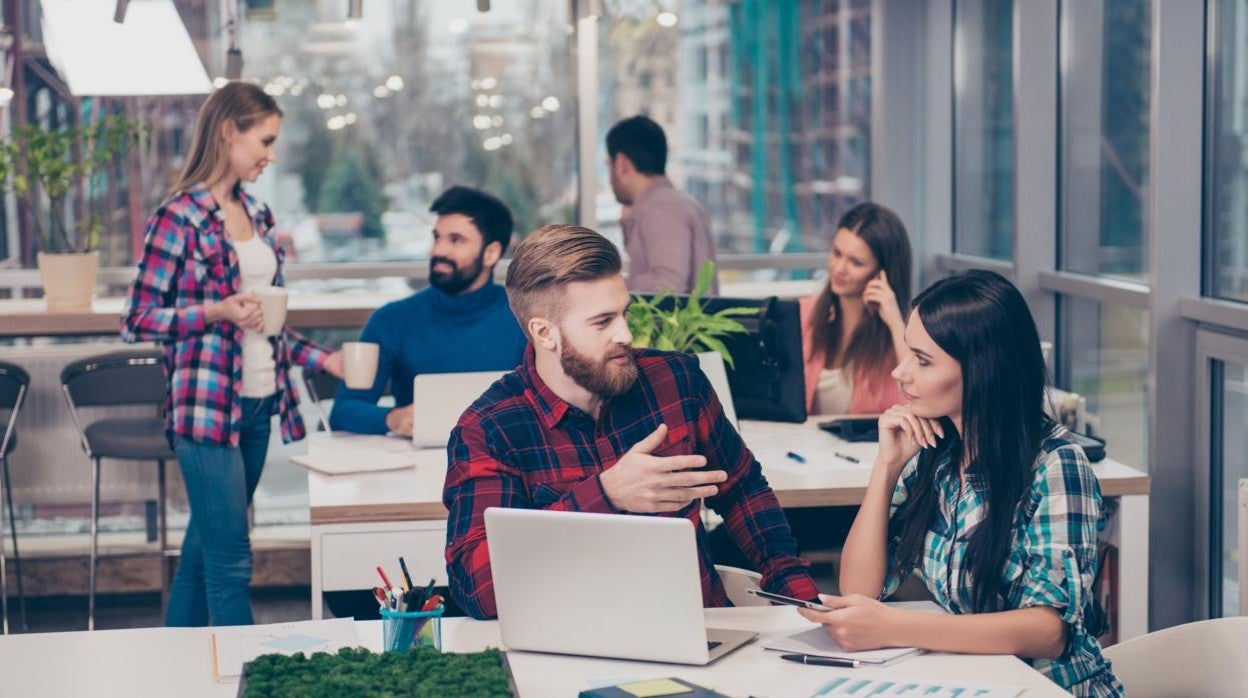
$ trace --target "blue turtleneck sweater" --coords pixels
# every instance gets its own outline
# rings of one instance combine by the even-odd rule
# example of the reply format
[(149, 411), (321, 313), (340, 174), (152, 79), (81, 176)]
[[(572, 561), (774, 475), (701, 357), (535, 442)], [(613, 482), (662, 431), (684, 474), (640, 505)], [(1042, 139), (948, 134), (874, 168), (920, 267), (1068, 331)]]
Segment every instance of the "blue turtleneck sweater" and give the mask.
[(371, 390), (354, 390), (340, 384), (330, 417), (331, 429), (365, 434), (386, 434), (385, 418), (390, 409), (376, 405), (388, 381), (398, 407), (411, 405), (414, 375), (425, 373), (447, 373), (515, 369), (521, 362), (527, 341), (508, 305), (504, 288), (490, 281), (480, 289), (455, 297), (430, 286), (402, 300), (392, 302), (376, 310), (370, 317), (361, 334), (360, 341), (377, 343), (381, 346), (376, 380)]

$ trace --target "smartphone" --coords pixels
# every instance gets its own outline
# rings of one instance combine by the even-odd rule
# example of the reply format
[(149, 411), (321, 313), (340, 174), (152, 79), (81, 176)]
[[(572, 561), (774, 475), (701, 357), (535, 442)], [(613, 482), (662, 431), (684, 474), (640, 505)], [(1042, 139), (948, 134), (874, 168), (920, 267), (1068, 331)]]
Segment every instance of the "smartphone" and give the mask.
[(829, 611), (833, 609), (815, 602), (807, 601), (768, 592), (755, 588), (746, 589), (746, 593), (764, 599), (777, 603), (805, 608), (818, 611)]

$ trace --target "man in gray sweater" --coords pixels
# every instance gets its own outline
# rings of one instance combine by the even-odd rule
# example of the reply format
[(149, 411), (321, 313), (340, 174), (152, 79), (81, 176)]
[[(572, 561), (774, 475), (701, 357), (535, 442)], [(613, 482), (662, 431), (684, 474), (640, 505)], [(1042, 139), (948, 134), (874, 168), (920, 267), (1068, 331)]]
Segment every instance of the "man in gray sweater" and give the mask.
[[(665, 135), (661, 127), (647, 116), (639, 115), (618, 122), (607, 132), (606, 141), (611, 186), (616, 199), (626, 207), (621, 221), (628, 264), (627, 284), (630, 291), (636, 293), (655, 293), (665, 290), (687, 295), (694, 289), (699, 269), (707, 259), (715, 260), (715, 252), (709, 215), (705, 208), (691, 196), (675, 188), (665, 174), (667, 147)], [(718, 294), (718, 280), (712, 283), (711, 294)]]

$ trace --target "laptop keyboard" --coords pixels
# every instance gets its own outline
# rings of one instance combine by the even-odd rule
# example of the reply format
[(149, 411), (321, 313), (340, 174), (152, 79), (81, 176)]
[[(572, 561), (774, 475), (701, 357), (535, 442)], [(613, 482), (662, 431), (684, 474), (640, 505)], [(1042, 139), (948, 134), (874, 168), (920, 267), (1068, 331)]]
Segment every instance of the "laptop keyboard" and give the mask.
[(707, 641), (707, 647), (708, 651), (712, 651), (718, 647), (723, 643), (721, 642), (711, 642)]

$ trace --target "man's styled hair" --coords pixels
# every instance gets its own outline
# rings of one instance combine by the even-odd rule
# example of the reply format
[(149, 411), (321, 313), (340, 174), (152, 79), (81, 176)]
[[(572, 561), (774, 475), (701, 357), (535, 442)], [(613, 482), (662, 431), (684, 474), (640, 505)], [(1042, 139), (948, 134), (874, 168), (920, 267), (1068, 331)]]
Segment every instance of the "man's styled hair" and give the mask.
[(622, 273), (622, 262), (619, 252), (611, 241), (591, 229), (574, 225), (547, 225), (531, 234), (517, 245), (507, 272), (505, 285), (510, 306), (522, 329), (528, 334), (528, 320), (539, 316), (558, 320), (562, 314), (561, 300), (564, 287), (575, 282), (594, 281)]
[(429, 210), (439, 216), (454, 214), (461, 214), (471, 219), (483, 237), (483, 248), (492, 242), (499, 242), (502, 254), (506, 252), (513, 230), (513, 218), (507, 206), (499, 199), (483, 191), (469, 187), (456, 185), (451, 187), (438, 196), (431, 206)]
[(606, 144), (609, 157), (613, 162), (617, 154), (622, 153), (627, 156), (639, 173), (647, 175), (664, 175), (667, 156), (667, 145), (664, 131), (656, 122), (644, 115), (638, 115), (620, 121), (611, 127), (606, 136)]

